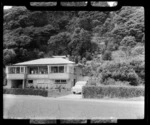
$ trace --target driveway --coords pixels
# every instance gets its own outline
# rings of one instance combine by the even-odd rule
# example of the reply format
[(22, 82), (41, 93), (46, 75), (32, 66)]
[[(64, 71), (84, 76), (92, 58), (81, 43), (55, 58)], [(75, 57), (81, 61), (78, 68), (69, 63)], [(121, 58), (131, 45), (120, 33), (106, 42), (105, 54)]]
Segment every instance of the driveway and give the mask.
[[(97, 118), (109, 118), (113, 117), (119, 119), (131, 119), (144, 118), (144, 101), (125, 101), (115, 100), (93, 99), (80, 99), (81, 95), (73, 95), (64, 96), (64, 98), (50, 98), (37, 96), (33, 96), (15, 95), (4, 94), (3, 99), (4, 106), (3, 104), (4, 112), (3, 117), (7, 119), (8, 118), (14, 118), (29, 119), (33, 118), (33, 119), (37, 118), (38, 119), (63, 119), (67, 118), (80, 119), (84, 118), (88, 119)], [(75, 96), (74, 97), (76, 96), (76, 99), (71, 97)]]

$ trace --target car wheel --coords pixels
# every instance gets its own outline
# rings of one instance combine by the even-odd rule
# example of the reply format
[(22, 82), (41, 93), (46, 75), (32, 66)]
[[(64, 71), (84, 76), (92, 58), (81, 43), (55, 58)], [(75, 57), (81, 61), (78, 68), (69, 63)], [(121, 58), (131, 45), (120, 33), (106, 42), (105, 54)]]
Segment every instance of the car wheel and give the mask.
[(75, 92), (72, 93), (75, 94)]

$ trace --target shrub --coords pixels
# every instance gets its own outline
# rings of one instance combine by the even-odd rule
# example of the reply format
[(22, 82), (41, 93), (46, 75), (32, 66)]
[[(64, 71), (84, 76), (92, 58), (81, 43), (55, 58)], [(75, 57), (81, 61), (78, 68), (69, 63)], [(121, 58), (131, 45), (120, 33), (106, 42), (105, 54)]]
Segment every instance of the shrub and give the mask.
[(96, 86), (96, 81), (97, 83), (96, 79), (91, 78), (91, 79), (88, 80), (88, 85), (92, 85)]
[(127, 79), (128, 77), (128, 81), (130, 81), (130, 85), (139, 85), (139, 83), (138, 79), (139, 81), (138, 76), (135, 72), (130, 72), (126, 75), (128, 75)]
[(7, 89), (9, 88), (5, 89), (7, 88), (3, 89), (3, 93), (5, 94), (9, 94), (22, 95), (37, 95), (46, 96), (44, 97), (48, 96), (48, 91), (44, 90), (40, 90), (30, 89), (25, 89), (15, 88)]
[(144, 60), (138, 59), (134, 58), (136, 59), (132, 59), (130, 62), (130, 64), (134, 70), (140, 78), (140, 79), (144, 81), (145, 75), (145, 64)]
[(103, 60), (112, 60), (112, 55), (111, 51), (105, 51), (105, 52), (102, 57)]
[[(129, 62), (121, 61), (110, 61), (108, 62), (107, 62), (101, 65), (100, 73), (101, 73), (102, 84), (105, 84), (114, 83), (114, 81), (115, 80), (116, 81), (125, 81), (130, 82), (131, 85), (139, 85), (139, 78), (138, 76), (131, 65), (130, 64)], [(109, 80), (109, 79), (111, 79), (110, 83)], [(112, 82), (112, 79), (114, 79), (114, 80)]]
[(122, 46), (130, 47), (134, 47), (136, 44), (136, 42), (135, 37), (131, 36), (128, 36), (124, 37), (120, 43)]
[(135, 46), (132, 50), (131, 52), (132, 56), (143, 55), (144, 55), (144, 46)]
[(82, 88), (83, 90), (82, 89), (83, 93), (83, 98), (99, 98), (108, 97), (112, 98), (115, 97), (122, 98), (135, 97), (144, 96), (144, 87), (142, 86), (135, 87), (131, 86), (116, 86), (110, 85), (104, 86), (104, 85), (102, 86), (85, 86)]
[(113, 85), (117, 82), (112, 78), (109, 78), (102, 83), (105, 85)]
[(114, 51), (112, 54), (112, 58), (113, 60), (117, 60), (124, 59), (126, 56), (125, 52), (121, 50), (117, 50), (119, 51)]

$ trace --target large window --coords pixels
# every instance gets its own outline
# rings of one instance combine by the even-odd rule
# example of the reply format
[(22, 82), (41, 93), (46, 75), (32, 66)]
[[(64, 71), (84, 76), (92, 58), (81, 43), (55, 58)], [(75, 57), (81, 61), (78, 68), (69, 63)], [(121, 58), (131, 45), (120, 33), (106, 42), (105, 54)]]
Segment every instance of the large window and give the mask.
[(57, 66), (53, 67), (55, 66), (51, 67), (51, 73), (58, 73), (58, 67)]
[(64, 66), (52, 66), (51, 69), (51, 73), (64, 73)]
[(66, 80), (55, 80), (55, 83), (58, 84), (66, 84), (67, 83)]
[(21, 73), (24, 73), (24, 67), (21, 67)]
[(11, 74), (18, 74), (25, 73), (24, 68), (25, 67), (9, 67), (8, 69), (8, 73)]
[(9, 67), (9, 73), (11, 74), (15, 74), (15, 67)]
[(29, 67), (29, 74), (38, 74), (38, 67)]
[(48, 74), (48, 70), (47, 66), (39, 66), (35, 67), (29, 67), (29, 74)]
[(20, 72), (20, 67), (16, 67), (16, 73), (19, 74)]
[(39, 69), (39, 73), (42, 74), (48, 74), (48, 71), (47, 66), (40, 66)]

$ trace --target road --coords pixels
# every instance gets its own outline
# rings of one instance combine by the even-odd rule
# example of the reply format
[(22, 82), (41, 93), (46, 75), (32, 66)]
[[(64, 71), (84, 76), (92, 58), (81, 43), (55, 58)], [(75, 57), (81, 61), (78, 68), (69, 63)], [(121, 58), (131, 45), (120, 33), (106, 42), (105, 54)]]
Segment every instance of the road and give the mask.
[(3, 107), (4, 111), (3, 116), (5, 118), (13, 118), (28, 119), (35, 118), (40, 119), (44, 119), (48, 118), (55, 119), (72, 118), (75, 119), (75, 118), (80, 119), (87, 118), (85, 119), (100, 118), (109, 118), (111, 117), (119, 119), (131, 119), (144, 118), (144, 101), (127, 101), (121, 100), (123, 101), (117, 100), (113, 101), (115, 100), (93, 99), (82, 99), (80, 95), (73, 95), (68, 96), (56, 98), (52, 98), (36, 96), (13, 95), (6, 94), (4, 94), (3, 99)]

